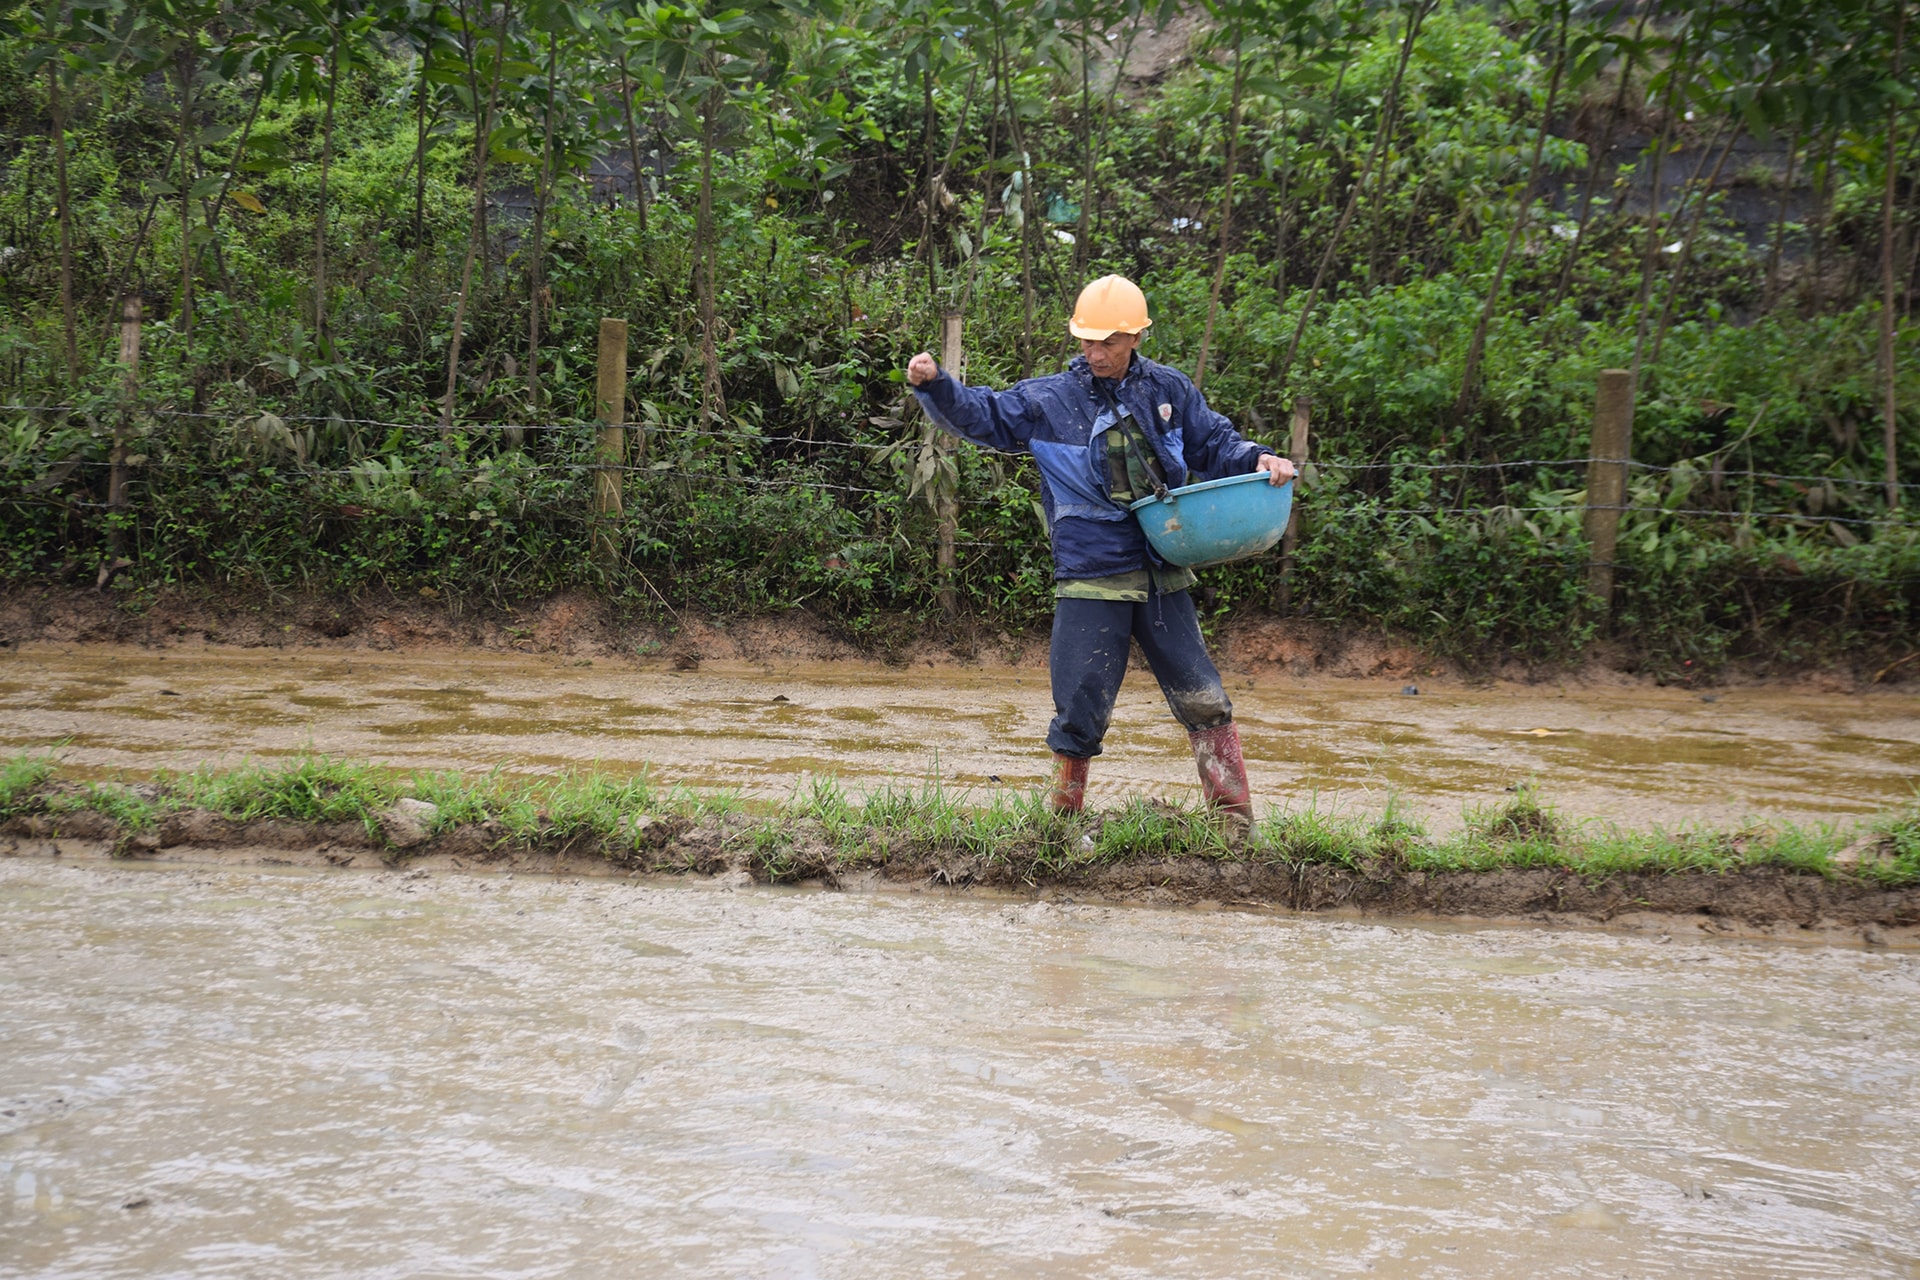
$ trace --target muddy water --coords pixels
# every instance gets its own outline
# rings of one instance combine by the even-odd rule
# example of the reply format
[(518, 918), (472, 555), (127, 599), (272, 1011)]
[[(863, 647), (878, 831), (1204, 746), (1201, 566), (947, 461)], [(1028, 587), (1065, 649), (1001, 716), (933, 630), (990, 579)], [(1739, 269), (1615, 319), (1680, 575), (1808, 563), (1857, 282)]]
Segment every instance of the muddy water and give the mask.
[(0, 864), (0, 1277), (1254, 1276), (1920, 1276), (1920, 955), (1508, 929), (1447, 929), (1251, 915), (614, 882), (232, 869), (196, 870), (17, 861)]
[[(685, 673), (663, 665), (455, 651), (402, 655), (216, 649), (155, 651), (99, 647), (33, 647), (0, 655), (0, 749), (58, 747), (68, 765), (99, 770), (173, 768), (314, 750), (414, 767), (546, 772), (574, 765), (653, 770), (665, 780), (781, 798), (807, 773), (834, 772), (858, 788), (936, 775), (964, 787), (1039, 783), (1051, 701), (1044, 670), (1007, 668), (892, 669), (867, 665), (711, 666)], [(1529, 779), (1574, 814), (1634, 823), (1737, 822), (1753, 815), (1824, 818), (1874, 811), (1910, 797), (1920, 776), (1920, 696), (1885, 693), (1823, 696), (1731, 691), (1428, 688), (1410, 697), (1399, 683), (1234, 677), (1229, 680), (1258, 797), (1366, 811), (1394, 796), (1441, 826)], [(1129, 673), (1105, 753), (1092, 772), (1095, 802), (1141, 793), (1181, 798), (1194, 790), (1186, 743), (1147, 674)]]

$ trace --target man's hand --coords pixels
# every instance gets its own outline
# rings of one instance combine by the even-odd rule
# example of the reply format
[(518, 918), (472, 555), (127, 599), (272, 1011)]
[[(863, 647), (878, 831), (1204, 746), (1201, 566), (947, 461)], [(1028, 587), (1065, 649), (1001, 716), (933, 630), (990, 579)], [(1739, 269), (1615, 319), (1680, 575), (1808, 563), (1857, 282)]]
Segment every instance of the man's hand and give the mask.
[(912, 357), (906, 368), (907, 379), (912, 386), (921, 386), (937, 377), (939, 371), (937, 363), (930, 353), (922, 352)]
[(1262, 453), (1257, 460), (1256, 470), (1268, 473), (1270, 484), (1277, 485), (1283, 484), (1295, 478), (1296, 469), (1290, 460), (1270, 453)]

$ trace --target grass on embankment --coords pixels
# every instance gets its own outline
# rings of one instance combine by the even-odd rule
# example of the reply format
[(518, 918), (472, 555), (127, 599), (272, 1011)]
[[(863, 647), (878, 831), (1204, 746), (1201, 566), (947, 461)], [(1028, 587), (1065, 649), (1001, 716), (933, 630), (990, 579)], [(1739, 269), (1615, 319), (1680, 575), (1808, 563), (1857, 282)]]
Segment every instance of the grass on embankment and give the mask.
[[(810, 779), (783, 803), (750, 805), (731, 793), (710, 794), (657, 785), (649, 777), (583, 772), (542, 779), (405, 773), (319, 756), (162, 776), (150, 783), (66, 782), (46, 756), (24, 755), (0, 762), (0, 823), (35, 819), (57, 831), (64, 816), (96, 815), (112, 824), (122, 849), (151, 846), (170, 818), (198, 811), (232, 822), (351, 823), (396, 861), (409, 855), (392, 847), (389, 813), (403, 799), (423, 800), (427, 835), (478, 832), (483, 848), (593, 852), (613, 863), (669, 870), (712, 865), (715, 846), (758, 878), (778, 882), (849, 873), (934, 856), (963, 865), (966, 878), (1039, 883), (1118, 866), (1194, 858), (1294, 869), (1317, 866), (1367, 875), (1560, 868), (1592, 881), (1629, 873), (1725, 873), (1766, 868), (1889, 887), (1920, 883), (1920, 800), (1851, 829), (1771, 823), (1734, 830), (1628, 831), (1593, 821), (1569, 823), (1527, 787), (1500, 805), (1471, 810), (1459, 831), (1436, 837), (1392, 808), (1375, 818), (1347, 817), (1311, 808), (1270, 812), (1237, 848), (1204, 811), (1137, 798), (1113, 809), (1070, 818), (1051, 812), (1038, 791), (953, 792), (935, 780), (918, 786), (889, 785), (856, 797), (829, 778)], [(701, 856), (675, 853), (695, 831), (707, 835)]]

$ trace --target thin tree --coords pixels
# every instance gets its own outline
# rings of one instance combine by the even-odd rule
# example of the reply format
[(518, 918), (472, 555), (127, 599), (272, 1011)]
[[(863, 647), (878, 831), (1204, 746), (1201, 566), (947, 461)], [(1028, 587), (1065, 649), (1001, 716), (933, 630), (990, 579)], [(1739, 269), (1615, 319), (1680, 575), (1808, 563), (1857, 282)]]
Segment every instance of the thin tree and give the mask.
[(1031, 156), (1021, 123), (1013, 85), (1014, 72), (1010, 64), (1005, 30), (1000, 23), (1001, 9), (994, 8), (994, 54), (1010, 139), (1018, 165), (1015, 195), (1019, 217), (1022, 308), (1021, 377), (1031, 376), (1035, 355), (1034, 329), (1036, 298), (1033, 281), (1033, 238), (1036, 231), (1032, 202), (1033, 175)]
[(1534, 201), (1534, 193), (1540, 179), (1545, 140), (1558, 103), (1558, 97), (1566, 65), (1568, 27), (1571, 11), (1571, 0), (1559, 0), (1559, 20), (1552, 71), (1545, 104), (1517, 205), (1502, 252), (1488, 287), (1487, 297), (1470, 338), (1454, 410), (1456, 417), (1468, 412), (1477, 394), (1477, 381), (1487, 333), (1503, 290), (1507, 269), (1528, 225)]
[(701, 149), (699, 186), (696, 217), (696, 261), (698, 304), (701, 326), (702, 385), (701, 392), (701, 416), (704, 423), (715, 427), (725, 420), (726, 408), (717, 352), (716, 241), (713, 215), (714, 161), (718, 118), (724, 102), (717, 57), (708, 57), (712, 86), (704, 97), (701, 113)]
[(1235, 9), (1228, 39), (1235, 59), (1226, 129), (1226, 152), (1219, 221), (1216, 261), (1210, 288), (1209, 301), (1193, 378), (1196, 388), (1204, 388), (1210, 351), (1229, 254), (1235, 180), (1239, 156), (1242, 103), (1251, 61), (1245, 48), (1247, 19), (1244, 4)]
[[(1897, 384), (1895, 356), (1895, 247), (1894, 222), (1897, 192), (1897, 140), (1902, 94), (1889, 93), (1887, 111), (1881, 245), (1881, 313), (1879, 319), (1879, 359), (1883, 401), (1883, 435), (1885, 495), (1889, 511), (1900, 506), (1898, 453)], [(1895, 23), (1891, 81), (1897, 87), (1901, 82), (1908, 0), (1895, 0)]]
[[(529, 272), (529, 304), (527, 368), (527, 391), (529, 412), (538, 414), (540, 405), (540, 338), (542, 311), (545, 301), (544, 273), (545, 217), (552, 171), (554, 101), (557, 90), (557, 33), (550, 28), (547, 34), (548, 54), (545, 78), (545, 97), (543, 117), (543, 142), (539, 180), (535, 193)], [(518, 447), (518, 429), (509, 433), (509, 443)]]
[(1655, 147), (1649, 192), (1649, 206), (1636, 308), (1638, 316), (1631, 368), (1634, 386), (1638, 388), (1644, 348), (1649, 328), (1651, 296), (1661, 242), (1661, 185), (1663, 165), (1678, 114), (1678, 96), (1694, 31), (1690, 24), (1681, 38), (1675, 58), (1666, 71), (1662, 128)]
[(1797, 125), (1789, 142), (1786, 168), (1782, 179), (1777, 214), (1770, 243), (1761, 310), (1770, 311), (1777, 296), (1779, 272), (1787, 229), (1788, 214), (1802, 141), (1802, 131)]
[(420, 28), (416, 83), (414, 87), (415, 109), (414, 191), (412, 215), (412, 243), (417, 257), (425, 240), (424, 211), (429, 140), (429, 102), (433, 94), (429, 73), (434, 51), (434, 17), (439, 7), (435, 5)]
[[(1701, 233), (1713, 190), (1718, 183), (1725, 164), (1744, 130), (1742, 125), (1734, 125), (1703, 186), (1693, 198), (1687, 231), (1683, 235), (1679, 259), (1673, 270), (1655, 333), (1650, 359), (1657, 366), (1671, 324), (1678, 297), (1684, 284), (1693, 255), (1693, 249)], [(1679, 214), (1674, 219), (1677, 226)]]
[(1346, 229), (1351, 221), (1359, 199), (1376, 167), (1397, 122), (1401, 86), (1422, 24), (1438, 0), (1415, 0), (1409, 14), (1394, 73), (1383, 98), (1376, 136), (1368, 156), (1355, 180), (1317, 268), (1307, 299), (1298, 317), (1276, 379), (1277, 385), (1283, 388), (1301, 342), (1306, 325), (1317, 303)]
[(1566, 252), (1552, 298), (1545, 310), (1555, 310), (1566, 296), (1590, 223), (1599, 174), (1611, 149), (1613, 135), (1631, 86), (1636, 65), (1644, 51), (1643, 36), (1653, 10), (1651, 3), (1642, 6), (1631, 37), (1621, 45), (1621, 60), (1620, 78), (1603, 124), (1600, 140), (1589, 156), (1589, 165), (1582, 187), (1582, 197), (1574, 235)]
[[(1075, 289), (1083, 278), (1091, 253), (1095, 208), (1098, 203), (1097, 181), (1098, 169), (1115, 100), (1144, 18), (1139, 0), (1127, 0), (1117, 8), (1104, 0), (1078, 0), (1063, 11), (1075, 30), (1074, 42), (1079, 50), (1080, 201), (1076, 219), (1072, 268)], [(1123, 22), (1125, 33), (1111, 61), (1111, 79), (1096, 105), (1092, 80), (1095, 46), (1108, 47), (1116, 26)]]
[[(1289, 290), (1288, 261), (1291, 235), (1297, 221), (1296, 211), (1301, 201), (1289, 201), (1289, 190), (1295, 168), (1295, 155), (1299, 146), (1297, 138), (1285, 136), (1282, 140), (1280, 179), (1275, 201), (1278, 217), (1274, 255), (1276, 305), (1284, 306)], [(1325, 114), (1330, 117), (1336, 110), (1345, 79), (1358, 49), (1349, 43), (1345, 48), (1329, 91)], [(1309, 101), (1314, 94), (1311, 85), (1301, 102)]]
[(314, 276), (313, 309), (315, 340), (324, 339), (327, 323), (326, 271), (327, 261), (328, 185), (332, 157), (335, 113), (345, 21), (337, 3), (328, 9), (329, 40), (321, 150), (314, 238), (313, 272)]
[(633, 111), (633, 99), (638, 87), (629, 74), (627, 49), (623, 39), (616, 35), (616, 53), (619, 76), (619, 97), (622, 110), (625, 134), (633, 176), (635, 201), (643, 269), (646, 261), (648, 242), (648, 197), (645, 178), (642, 171), (638, 132)]
[[(272, 85), (271, 66), (262, 66), (258, 69), (258, 79), (246, 119), (242, 127), (227, 165), (220, 189), (207, 213), (209, 230), (217, 229), (232, 193), (232, 186), (247, 155), (249, 140), (265, 97)], [(259, 208), (257, 198), (242, 195), (241, 203), (252, 202), (252, 207)], [(231, 293), (231, 279), (223, 279), (223, 288)]]
[(486, 199), (487, 156), (491, 138), (505, 53), (507, 29), (511, 6), (503, 3), (500, 8), (495, 37), (495, 51), (487, 100), (476, 142), (476, 170), (474, 212), (448, 348), (447, 377), (440, 424), (442, 447), (450, 447), (461, 345), (472, 286), (475, 263), (484, 233), (483, 215)]
[[(461, 31), (460, 46), (467, 89), (467, 107), (478, 114), (481, 110), (478, 58), (482, 26), (476, 24), (469, 12), (468, 0), (458, 0), (457, 9)], [(489, 276), (487, 210), (484, 201), (476, 203), (475, 231), (483, 281)], [(476, 186), (484, 184), (483, 170), (488, 162), (490, 139), (477, 139), (475, 148)], [(476, 241), (470, 238), (470, 249)]]
[(76, 30), (67, 4), (63, 2), (52, 8), (26, 11), (33, 24), (25, 32), (39, 39), (28, 47), (24, 68), (29, 73), (44, 61), (48, 84), (48, 105), (56, 181), (56, 214), (60, 243), (60, 298), (63, 328), (63, 347), (69, 381), (79, 380), (77, 324), (73, 294), (73, 230), (68, 164), (66, 90), (72, 83), (73, 67), (68, 58), (80, 30)]
[(181, 174), (178, 186), (180, 230), (180, 281), (178, 329), (183, 339), (190, 339), (194, 317), (193, 274), (194, 261), (191, 217), (194, 147), (194, 91), (198, 71), (195, 44), (190, 38), (181, 42), (175, 52), (176, 71), (180, 88), (179, 151)]
[(945, 6), (934, 0), (914, 14), (925, 25), (908, 50), (909, 71), (917, 61), (922, 94), (921, 172), (923, 185), (921, 231), (918, 251), (927, 254), (927, 283), (929, 300), (937, 297), (939, 254), (932, 238), (940, 192), (934, 161), (937, 116), (935, 104), (936, 62), (946, 34), (940, 25), (946, 14)]
[(65, 357), (70, 381), (77, 382), (79, 378), (79, 358), (73, 286), (73, 236), (66, 136), (66, 122), (60, 83), (61, 58), (57, 55), (48, 59), (49, 102), (56, 167), (56, 182), (60, 244), (60, 293)]

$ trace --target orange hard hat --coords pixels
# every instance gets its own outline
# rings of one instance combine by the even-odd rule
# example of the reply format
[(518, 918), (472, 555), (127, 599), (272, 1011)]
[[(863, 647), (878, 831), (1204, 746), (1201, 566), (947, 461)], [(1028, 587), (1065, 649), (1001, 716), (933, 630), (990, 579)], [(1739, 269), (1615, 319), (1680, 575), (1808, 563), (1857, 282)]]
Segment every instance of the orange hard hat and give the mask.
[(1138, 334), (1151, 325), (1145, 295), (1135, 283), (1119, 275), (1108, 275), (1090, 283), (1080, 293), (1069, 326), (1072, 336), (1083, 339), (1102, 340), (1117, 332)]

